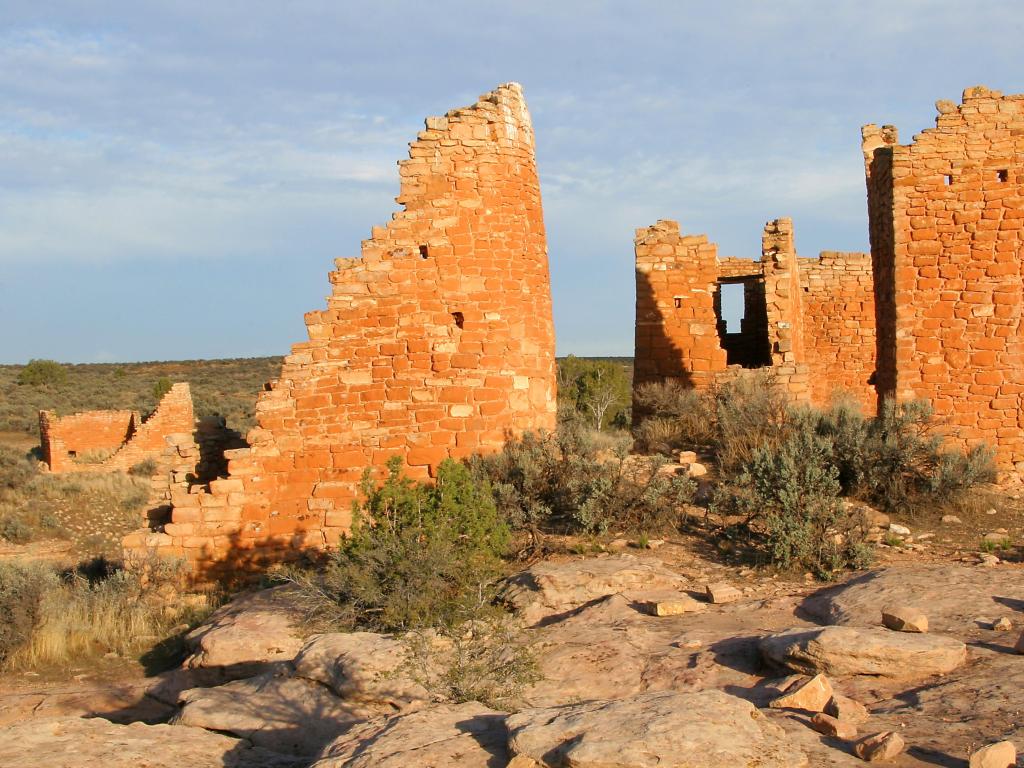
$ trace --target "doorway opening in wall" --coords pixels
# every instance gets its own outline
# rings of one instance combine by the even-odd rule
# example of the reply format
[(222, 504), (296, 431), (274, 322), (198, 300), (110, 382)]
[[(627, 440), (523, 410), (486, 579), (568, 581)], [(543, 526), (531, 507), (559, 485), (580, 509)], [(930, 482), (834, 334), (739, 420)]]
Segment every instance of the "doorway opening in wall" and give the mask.
[(717, 329), (721, 346), (727, 352), (727, 365), (739, 365), (746, 368), (764, 367), (771, 364), (764, 282), (760, 275), (746, 277), (726, 278), (719, 281), (715, 291), (715, 309), (717, 321)]

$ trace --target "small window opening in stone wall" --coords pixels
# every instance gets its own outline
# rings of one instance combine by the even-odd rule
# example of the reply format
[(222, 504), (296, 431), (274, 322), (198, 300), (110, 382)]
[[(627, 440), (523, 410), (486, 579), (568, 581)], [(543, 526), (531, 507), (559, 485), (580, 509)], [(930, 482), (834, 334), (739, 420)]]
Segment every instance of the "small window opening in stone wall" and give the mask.
[(452, 315), (453, 320), (456, 326), (461, 329), (464, 327), (464, 313), (460, 312), (453, 312)]
[(947, 175), (943, 178), (945, 178), (945, 183), (948, 187), (949, 186), (953, 184), (953, 176), (951, 175)]
[(997, 177), (998, 181), (1003, 183), (1008, 182), (1009, 178), (1009, 174), (1007, 169), (997, 170)]
[(716, 286), (714, 304), (717, 320), (717, 329), (721, 346), (726, 351), (727, 365), (739, 365), (746, 368), (757, 368), (771, 365), (771, 360), (764, 283), (759, 277), (723, 281)]
[(77, 456), (77, 451), (68, 451), (68, 456), (71, 458), (76, 458)]
[(420, 257), (423, 259), (429, 259), (429, 251), (427, 245), (420, 245), (419, 248)]
[(680, 297), (674, 297), (673, 301), (674, 307), (674, 308), (679, 309), (682, 307), (682, 298)]

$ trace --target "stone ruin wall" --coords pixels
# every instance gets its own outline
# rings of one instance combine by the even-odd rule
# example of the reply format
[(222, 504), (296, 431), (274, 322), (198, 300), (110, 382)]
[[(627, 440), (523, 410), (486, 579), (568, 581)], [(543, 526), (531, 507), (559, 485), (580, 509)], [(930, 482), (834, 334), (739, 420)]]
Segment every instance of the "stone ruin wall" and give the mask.
[[(177, 382), (161, 400), (152, 414), (144, 421), (136, 411), (122, 410), (84, 412), (61, 417), (50, 411), (41, 411), (39, 415), (41, 448), (45, 462), (54, 473), (124, 471), (148, 459), (158, 459), (167, 447), (166, 437), (172, 433), (192, 432), (194, 421), (193, 405), (189, 385)], [(89, 462), (79, 461), (85, 454), (108, 451), (110, 456), (101, 461)]]
[[(205, 485), (173, 482), (169, 518), (160, 531), (140, 531), (125, 538), (125, 550), (184, 557), (204, 573), (253, 568), (333, 545), (351, 524), (351, 507), (363, 472), (399, 455), (415, 476), (428, 477), (444, 459), (499, 449), (510, 434), (556, 426), (554, 339), (546, 244), (530, 117), (519, 85), (507, 84), (483, 96), (476, 104), (429, 119), (400, 166), (402, 209), (362, 243), (361, 257), (337, 259), (326, 309), (305, 315), (309, 340), (294, 345), (278, 378), (259, 394), (256, 426), (248, 435), (249, 447), (227, 451), (228, 474)], [(194, 449), (186, 439), (170, 449), (186, 470)]]
[[(731, 257), (719, 259), (716, 246), (703, 235), (682, 235), (677, 222), (667, 220), (636, 231), (637, 302), (634, 387), (647, 382), (675, 379), (695, 388), (706, 388), (751, 368), (769, 368), (794, 399), (824, 405), (841, 392), (854, 397), (866, 412), (874, 413), (877, 395), (869, 382), (875, 367), (874, 310), (870, 262), (868, 254), (825, 252), (817, 259), (803, 259), (796, 256), (791, 219), (769, 221), (764, 230), (761, 262)], [(744, 286), (744, 315), (740, 333), (727, 333), (721, 315), (720, 284), (739, 283)]]
[(964, 91), (961, 104), (939, 100), (936, 127), (924, 130), (907, 145), (900, 145), (895, 127), (868, 125), (862, 131), (867, 181), (871, 243), (879, 327), (877, 358), (879, 396), (929, 399), (948, 426), (949, 439), (964, 448), (983, 440), (997, 449), (997, 459), (1002, 470), (1024, 472), (1024, 340), (1021, 330), (1024, 222), (1024, 95), (1006, 95), (978, 86)]

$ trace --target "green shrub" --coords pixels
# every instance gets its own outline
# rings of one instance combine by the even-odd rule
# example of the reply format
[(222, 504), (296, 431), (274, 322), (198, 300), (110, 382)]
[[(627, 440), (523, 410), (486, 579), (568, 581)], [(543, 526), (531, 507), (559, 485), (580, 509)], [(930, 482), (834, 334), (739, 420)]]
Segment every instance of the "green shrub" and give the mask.
[(421, 685), (435, 697), (455, 703), (478, 701), (494, 709), (516, 708), (524, 689), (541, 679), (535, 654), (524, 633), (510, 617), (494, 610), (483, 611), (480, 617), (453, 628), (436, 631), (413, 631), (401, 638), (408, 655), (401, 672)]
[(487, 482), (493, 490), (499, 511), (514, 529), (530, 533), (533, 546), (538, 547), (544, 533), (596, 533), (612, 528), (634, 531), (662, 531), (677, 528), (685, 513), (684, 506), (692, 500), (696, 488), (690, 479), (658, 472), (665, 460), (627, 457), (628, 439), (624, 439), (611, 449), (598, 449), (591, 434), (576, 423), (562, 424), (557, 433), (527, 434), (508, 441), (501, 452), (469, 459), (474, 475)]
[(160, 377), (153, 386), (153, 397), (159, 402), (164, 396), (170, 392), (173, 386), (171, 380), (167, 377)]
[(19, 385), (27, 385), (35, 387), (59, 387), (66, 383), (67, 377), (66, 368), (56, 361), (44, 359), (32, 359), (18, 374), (17, 381)]
[(830, 439), (833, 445), (831, 462), (837, 469), (839, 479), (845, 494), (859, 497), (888, 512), (911, 513), (941, 504), (956, 504), (973, 488), (994, 479), (993, 452), (987, 446), (978, 446), (966, 452), (943, 449), (943, 437), (938, 433), (931, 406), (926, 400), (900, 402), (886, 401), (876, 419), (865, 419), (851, 403), (839, 403), (824, 411), (802, 409), (793, 413), (790, 419)]
[(599, 430), (612, 426), (625, 426), (628, 422), (628, 411), (631, 395), (631, 381), (625, 367), (619, 362), (578, 358), (572, 354), (558, 361), (558, 389), (560, 401), (572, 410), (592, 427)]
[(992, 450), (986, 446), (976, 446), (965, 453), (942, 449), (942, 436), (935, 433), (932, 408), (928, 402), (919, 400), (902, 403), (885, 402), (879, 415), (869, 427), (862, 492), (869, 501), (888, 511), (908, 512), (938, 503), (954, 503), (973, 487), (994, 480), (995, 473)]
[(312, 618), (334, 626), (359, 627), (386, 632), (425, 627), (455, 626), (473, 614), (473, 608), (483, 601), (504, 569), (502, 558), (508, 548), (509, 530), (499, 517), (488, 485), (474, 480), (466, 466), (447, 459), (439, 466), (436, 483), (418, 483), (403, 475), (400, 458), (388, 463), (388, 475), (378, 488), (368, 472), (364, 480), (365, 503), (355, 513), (352, 529), (341, 541), (336, 554), (321, 571), (291, 574), (306, 594), (316, 598), (311, 605)]
[(860, 515), (847, 512), (841, 499), (838, 471), (832, 462), (832, 441), (806, 428), (795, 428), (779, 441), (755, 449), (735, 481), (719, 489), (713, 503), (717, 511), (743, 517), (740, 527), (751, 545), (761, 551), (766, 560), (781, 568), (800, 567), (811, 571), (820, 578), (829, 579), (838, 571), (847, 566), (859, 567), (865, 564), (869, 549), (864, 545), (865, 522)]
[(58, 587), (58, 580), (52, 571), (41, 565), (25, 565), (0, 562), (0, 665), (4, 665), (12, 655), (30, 643), (43, 618), (43, 601), (46, 595)]

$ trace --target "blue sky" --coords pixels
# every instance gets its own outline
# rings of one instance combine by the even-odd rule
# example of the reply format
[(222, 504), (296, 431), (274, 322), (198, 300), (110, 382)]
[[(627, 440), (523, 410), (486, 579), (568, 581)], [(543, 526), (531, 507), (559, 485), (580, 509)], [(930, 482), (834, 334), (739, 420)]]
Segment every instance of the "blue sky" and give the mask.
[(779, 216), (793, 216), (800, 255), (868, 248), (859, 128), (865, 122), (897, 124), (903, 141), (934, 123), (936, 98), (958, 100), (963, 87), (982, 84), (1008, 92), (1024, 92), (1024, 7), (1018, 2), (901, 0), (734, 2), (375, 2), (29, 2), (0, 0), (0, 328), (0, 363), (43, 357), (82, 362), (280, 355), (304, 336), (302, 313), (323, 306), (333, 257), (357, 255), (360, 241), (396, 208), (397, 166), (425, 116), (469, 103), (501, 81), (523, 82), (535, 124), (550, 254), (559, 354), (631, 354), (633, 326), (633, 230), (662, 218), (679, 219), (685, 231), (707, 233), (725, 255), (757, 256), (763, 222)]

